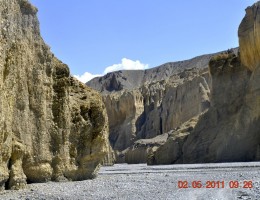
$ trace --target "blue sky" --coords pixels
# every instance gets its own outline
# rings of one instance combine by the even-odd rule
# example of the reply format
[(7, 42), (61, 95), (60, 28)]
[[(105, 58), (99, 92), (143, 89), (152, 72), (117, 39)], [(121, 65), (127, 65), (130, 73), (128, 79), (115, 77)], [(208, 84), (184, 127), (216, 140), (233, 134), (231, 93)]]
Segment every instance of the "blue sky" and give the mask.
[(191, 1), (169, 0), (74, 0), (30, 0), (39, 10), (38, 15), (40, 22), (41, 33), (46, 43), (50, 46), (52, 51), (60, 60), (69, 65), (72, 74), (77, 75), (83, 82), (95, 75), (101, 75), (107, 72), (119, 69), (141, 69), (154, 67), (167, 62), (188, 59), (199, 55), (221, 51), (230, 48), (238, 46), (237, 30), (240, 22), (245, 14), (245, 8), (253, 4), (255, 0), (201, 0)]

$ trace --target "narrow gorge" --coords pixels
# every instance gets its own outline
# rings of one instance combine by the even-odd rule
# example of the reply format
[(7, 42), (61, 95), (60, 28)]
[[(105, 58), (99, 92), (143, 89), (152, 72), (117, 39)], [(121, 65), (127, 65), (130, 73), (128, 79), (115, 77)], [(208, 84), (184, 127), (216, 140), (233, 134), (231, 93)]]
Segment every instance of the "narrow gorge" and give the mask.
[(123, 70), (109, 73), (101, 77), (96, 77), (85, 84), (72, 77), (68, 66), (54, 56), (50, 48), (41, 37), (37, 14), (38, 10), (27, 0), (0, 0), (0, 165), (0, 191), (7, 189), (25, 189), (28, 183), (38, 183), (52, 181), (76, 181), (96, 178), (101, 165), (119, 163), (126, 163), (130, 164), (145, 163), (149, 165), (230, 162), (241, 162), (260, 161), (260, 1), (246, 9), (246, 14), (238, 29), (239, 47), (220, 52), (200, 56), (187, 60), (167, 63), (154, 68), (143, 70)]

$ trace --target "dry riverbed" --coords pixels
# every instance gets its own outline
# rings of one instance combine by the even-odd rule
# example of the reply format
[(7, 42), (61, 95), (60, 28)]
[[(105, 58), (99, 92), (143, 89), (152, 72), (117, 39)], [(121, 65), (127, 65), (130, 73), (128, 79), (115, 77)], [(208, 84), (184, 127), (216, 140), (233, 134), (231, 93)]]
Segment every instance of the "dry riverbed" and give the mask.
[[(236, 163), (206, 164), (182, 165), (148, 166), (144, 164), (132, 165), (122, 164), (111, 167), (102, 167), (100, 171), (99, 175), (96, 179), (77, 182), (62, 182), (60, 183), (52, 182), (36, 184), (30, 184), (27, 189), (18, 191), (5, 191), (0, 193), (0, 199), (49, 199), (53, 200), (64, 199), (86, 199), (93, 200), (121, 199), (160, 199), (183, 200), (190, 199), (206, 200), (243, 199), (260, 199), (260, 162), (253, 162), (251, 163)], [(212, 188), (206, 188), (207, 186)]]

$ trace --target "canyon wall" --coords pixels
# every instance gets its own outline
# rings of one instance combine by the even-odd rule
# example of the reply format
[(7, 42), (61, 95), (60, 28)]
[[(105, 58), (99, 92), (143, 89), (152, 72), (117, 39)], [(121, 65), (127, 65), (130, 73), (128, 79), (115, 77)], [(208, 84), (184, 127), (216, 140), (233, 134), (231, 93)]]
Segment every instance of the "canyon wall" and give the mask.
[(101, 92), (108, 112), (110, 132), (110, 141), (117, 154), (117, 162), (160, 164), (191, 163), (246, 161), (260, 160), (260, 108), (260, 56), (259, 51), (260, 1), (246, 9), (246, 15), (240, 25), (238, 33), (240, 49), (231, 49), (225, 52), (197, 57), (193, 59), (180, 62), (170, 63), (151, 69), (143, 71), (120, 71), (110, 73), (103, 77), (95, 78), (86, 84)]
[(259, 41), (260, 35), (260, 1), (251, 6), (246, 9), (246, 15), (240, 24), (238, 33), (239, 37), (240, 50), (240, 54), (236, 55), (231, 52), (223, 53), (212, 58), (209, 64), (209, 68), (212, 81), (212, 89), (210, 99), (211, 105), (208, 111), (200, 117), (194, 129), (188, 132), (185, 138), (179, 155), (177, 157), (175, 151), (168, 150), (162, 145), (159, 150), (154, 152), (151, 160), (151, 164), (166, 164), (161, 158), (166, 154), (172, 158), (167, 164), (174, 163), (194, 163), (217, 162), (260, 161), (260, 61), (260, 56), (259, 51), (260, 45)]
[(122, 151), (132, 145), (137, 139), (147, 139), (152, 138), (167, 132), (179, 126), (186, 121), (199, 114), (209, 107), (209, 89), (207, 81), (208, 79), (208, 74), (196, 69), (190, 69), (175, 75), (166, 80), (157, 81), (145, 84), (136, 89), (130, 90), (125, 90), (109, 94), (103, 96), (104, 102), (106, 106), (108, 114), (110, 129), (110, 141), (114, 150)]
[(112, 93), (103, 97), (107, 110), (109, 118), (110, 130), (110, 139), (113, 149), (121, 151), (132, 145), (135, 140), (147, 138), (152, 138), (176, 128), (184, 122), (204, 111), (209, 105), (208, 97), (209, 93), (209, 88), (206, 80), (207, 78), (207, 73), (200, 74), (198, 70), (190, 70), (173, 77), (166, 81), (163, 81), (146, 84), (139, 88), (130, 91), (126, 90), (120, 92)]
[(5, 188), (16, 189), (25, 187), (27, 182), (35, 182), (71, 180), (81, 180), (95, 177), (100, 164), (109, 151), (107, 114), (101, 97), (98, 93), (71, 77), (68, 66), (59, 61), (51, 52), (49, 47), (45, 44), (40, 35), (38, 18), (36, 17), (37, 9), (26, 0), (0, 0), (0, 112), (0, 190)]
[(136, 71), (119, 71), (110, 73), (102, 77), (95, 78), (86, 84), (100, 91), (103, 95), (103, 101), (107, 110), (109, 122), (109, 137), (112, 148), (117, 152), (117, 162), (122, 162), (135, 163), (146, 162), (146, 156), (149, 149), (142, 146), (140, 152), (136, 148), (141, 146), (135, 144), (138, 140), (154, 138), (170, 131), (180, 126), (185, 122), (205, 111), (210, 105), (209, 99), (210, 91), (210, 84), (211, 80), (208, 71), (208, 63), (210, 58), (216, 54), (200, 56), (189, 60), (172, 63), (167, 63), (161, 66), (144, 71), (140, 70)]

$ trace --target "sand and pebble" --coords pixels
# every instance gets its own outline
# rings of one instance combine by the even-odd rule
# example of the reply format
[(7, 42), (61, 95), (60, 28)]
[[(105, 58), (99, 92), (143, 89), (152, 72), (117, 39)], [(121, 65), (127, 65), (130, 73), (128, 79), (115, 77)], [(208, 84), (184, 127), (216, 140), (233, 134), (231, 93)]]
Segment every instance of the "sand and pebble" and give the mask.
[[(102, 167), (97, 178), (93, 180), (89, 180), (76, 182), (53, 182), (33, 184), (29, 184), (27, 189), (16, 191), (4, 191), (0, 193), (0, 199), (26, 200), (41, 199), (60, 200), (83, 199), (90, 200), (135, 199), (165, 199), (182, 200), (191, 199), (206, 200), (243, 199), (260, 199), (260, 162), (253, 162), (251, 163), (236, 163), (182, 165), (147, 166), (146, 164), (126, 165), (128, 164), (117, 164), (111, 167)], [(239, 185), (238, 188), (230, 188), (230, 181), (238, 181)], [(178, 181), (188, 182), (188, 188), (180, 188)], [(207, 181), (215, 182), (215, 188), (206, 188)], [(245, 183), (252, 181), (252, 188), (243, 188)], [(196, 186), (200, 187), (197, 183), (192, 185), (192, 181), (201, 181), (201, 189), (192, 187)], [(217, 183), (217, 181), (221, 181), (221, 184)]]

